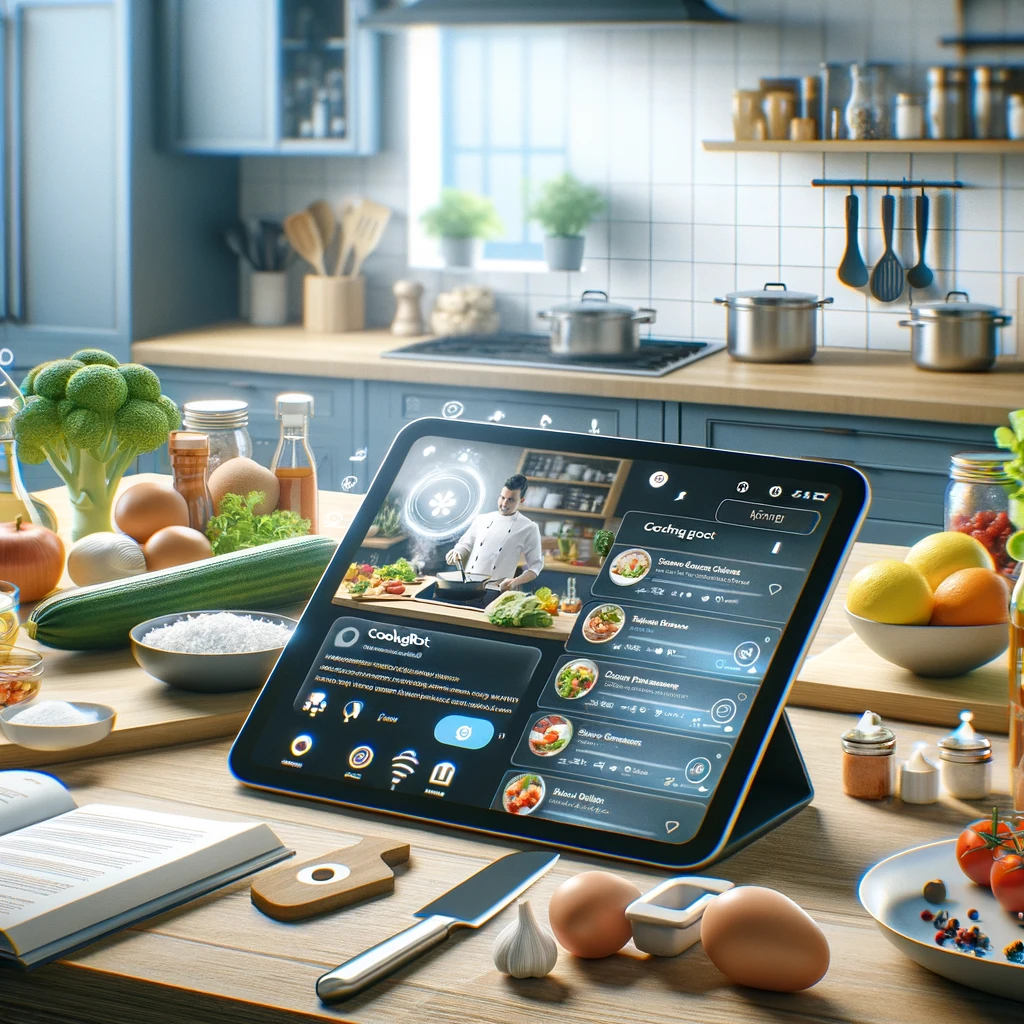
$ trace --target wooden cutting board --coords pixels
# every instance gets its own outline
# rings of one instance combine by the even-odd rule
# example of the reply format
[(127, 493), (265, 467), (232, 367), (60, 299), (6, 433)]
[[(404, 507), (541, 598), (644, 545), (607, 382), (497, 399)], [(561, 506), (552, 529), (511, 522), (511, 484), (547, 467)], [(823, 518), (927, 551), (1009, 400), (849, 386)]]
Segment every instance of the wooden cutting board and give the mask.
[(886, 718), (946, 727), (947, 732), (957, 725), (959, 712), (965, 708), (975, 713), (974, 725), (982, 732), (1007, 734), (1008, 730), (1008, 690), (1006, 653), (969, 674), (942, 679), (925, 679), (885, 661), (865, 646), (858, 636), (851, 634), (815, 657), (806, 661), (792, 689), (788, 703), (792, 705), (859, 714), (868, 708)]

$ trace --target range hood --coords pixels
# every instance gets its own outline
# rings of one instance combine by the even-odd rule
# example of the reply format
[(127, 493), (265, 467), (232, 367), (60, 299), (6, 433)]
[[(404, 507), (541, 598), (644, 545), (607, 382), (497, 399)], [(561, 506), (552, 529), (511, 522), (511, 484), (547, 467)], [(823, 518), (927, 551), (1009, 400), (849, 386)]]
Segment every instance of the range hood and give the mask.
[(362, 22), (366, 26), (383, 29), (395, 29), (420, 25), (472, 26), (525, 25), (640, 24), (722, 23), (736, 21), (735, 17), (720, 12), (705, 0), (417, 0), (406, 5), (383, 9), (372, 14)]

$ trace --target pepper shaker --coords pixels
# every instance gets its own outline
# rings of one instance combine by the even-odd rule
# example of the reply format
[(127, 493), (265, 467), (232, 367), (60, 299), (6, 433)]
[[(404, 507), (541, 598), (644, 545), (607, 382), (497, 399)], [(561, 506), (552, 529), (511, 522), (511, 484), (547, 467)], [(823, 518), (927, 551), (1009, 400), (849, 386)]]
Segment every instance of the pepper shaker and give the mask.
[(944, 788), (953, 797), (964, 799), (977, 799), (985, 797), (989, 793), (992, 756), (991, 743), (987, 738), (976, 732), (971, 723), (974, 715), (966, 710), (960, 713), (961, 724), (954, 731), (939, 742), (939, 752), (941, 776)]
[(845, 794), (861, 799), (880, 800), (893, 796), (894, 787), (894, 755), (896, 747), (896, 735), (883, 724), (880, 716), (868, 709), (863, 715), (855, 727), (842, 735), (842, 781)]

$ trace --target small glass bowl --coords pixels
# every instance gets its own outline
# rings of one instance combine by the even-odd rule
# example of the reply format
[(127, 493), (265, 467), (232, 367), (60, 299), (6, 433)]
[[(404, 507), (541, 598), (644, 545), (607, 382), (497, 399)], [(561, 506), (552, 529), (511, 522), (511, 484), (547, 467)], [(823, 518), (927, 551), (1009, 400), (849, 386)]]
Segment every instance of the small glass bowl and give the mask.
[(22, 704), (34, 698), (40, 690), (43, 671), (43, 659), (39, 653), (29, 649), (7, 646), (0, 646), (0, 709), (17, 704)]

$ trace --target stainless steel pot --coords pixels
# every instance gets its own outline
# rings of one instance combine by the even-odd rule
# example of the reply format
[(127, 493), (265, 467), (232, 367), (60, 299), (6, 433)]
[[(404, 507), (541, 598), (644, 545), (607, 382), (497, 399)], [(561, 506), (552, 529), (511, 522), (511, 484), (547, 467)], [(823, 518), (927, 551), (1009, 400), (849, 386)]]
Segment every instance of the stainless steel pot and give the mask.
[(588, 290), (583, 293), (580, 301), (564, 303), (537, 313), (539, 319), (550, 321), (550, 344), (553, 354), (576, 358), (626, 356), (635, 353), (640, 344), (639, 325), (655, 323), (657, 311), (646, 308), (635, 309), (629, 306), (610, 302), (607, 293), (597, 290)]
[[(911, 307), (911, 320), (899, 320), (899, 326), (911, 328), (912, 356), (915, 364), (922, 369), (938, 371), (986, 371), (994, 366), (998, 351), (997, 328), (1011, 324), (1011, 316), (1001, 314), (997, 307), (970, 302), (967, 292), (950, 291), (944, 301), (919, 304)], [(953, 301), (957, 295), (963, 299)]]
[(725, 298), (715, 298), (715, 302), (727, 306), (727, 349), (730, 356), (739, 361), (770, 363), (804, 362), (813, 358), (816, 352), (817, 310), (834, 301), (830, 298), (819, 299), (814, 294), (789, 291), (784, 283), (769, 282), (760, 290), (728, 293)]

